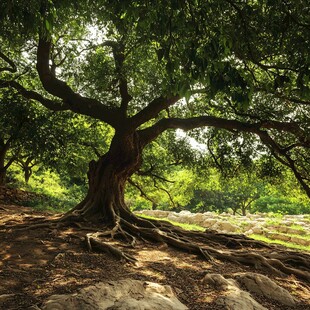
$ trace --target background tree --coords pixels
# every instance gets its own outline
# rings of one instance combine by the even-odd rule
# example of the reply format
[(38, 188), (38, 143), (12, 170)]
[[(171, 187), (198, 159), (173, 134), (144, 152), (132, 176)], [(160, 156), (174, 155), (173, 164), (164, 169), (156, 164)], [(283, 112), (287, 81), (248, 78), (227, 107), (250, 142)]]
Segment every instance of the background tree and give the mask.
[(13, 163), (22, 157), (22, 153), (25, 148), (25, 144), (34, 138), (35, 138), (36, 133), (33, 122), (35, 112), (30, 106), (30, 102), (28, 102), (20, 96), (11, 91), (0, 92), (0, 167), (0, 185), (4, 185), (6, 182), (7, 171)]

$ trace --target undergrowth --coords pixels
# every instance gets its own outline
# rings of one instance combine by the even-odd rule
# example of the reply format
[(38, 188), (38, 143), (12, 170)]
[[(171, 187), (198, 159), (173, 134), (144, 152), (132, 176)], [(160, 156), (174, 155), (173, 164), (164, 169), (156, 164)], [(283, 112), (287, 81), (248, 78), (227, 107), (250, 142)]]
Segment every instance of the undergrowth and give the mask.
[(67, 178), (67, 179), (52, 171), (46, 170), (35, 170), (28, 183), (25, 183), (23, 177), (18, 168), (13, 166), (10, 172), (10, 176), (14, 182), (7, 184), (12, 187), (37, 194), (37, 196), (31, 200), (23, 202), (23, 205), (42, 211), (57, 212), (55, 213), (65, 212), (69, 210), (79, 203), (84, 197), (86, 190), (86, 186), (76, 185)]

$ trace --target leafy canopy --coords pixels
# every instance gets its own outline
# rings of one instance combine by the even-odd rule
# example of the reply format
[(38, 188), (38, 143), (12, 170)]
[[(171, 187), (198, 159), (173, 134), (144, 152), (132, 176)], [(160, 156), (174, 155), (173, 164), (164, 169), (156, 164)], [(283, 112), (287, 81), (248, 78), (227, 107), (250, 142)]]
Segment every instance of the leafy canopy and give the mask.
[[(40, 1), (2, 1), (0, 6), (1, 46), (0, 87), (13, 88), (27, 98), (34, 100), (55, 111), (69, 110), (92, 117), (111, 125), (117, 134), (137, 132), (143, 148), (166, 130), (179, 128), (185, 130), (206, 127), (216, 128), (207, 131), (196, 130), (193, 134), (199, 139), (211, 141), (209, 149), (215, 160), (221, 157), (213, 152), (220, 151), (219, 145), (226, 145), (226, 153), (247, 146), (244, 158), (271, 154), (284, 165), (289, 167), (306, 192), (310, 197), (309, 178), (309, 114), (310, 98), (309, 77), (310, 7), (300, 0), (284, 1), (237, 1), (231, 0), (201, 1), (197, 0), (143, 1), (83, 1), (44, 0)], [(254, 155), (251, 149), (259, 152)]]

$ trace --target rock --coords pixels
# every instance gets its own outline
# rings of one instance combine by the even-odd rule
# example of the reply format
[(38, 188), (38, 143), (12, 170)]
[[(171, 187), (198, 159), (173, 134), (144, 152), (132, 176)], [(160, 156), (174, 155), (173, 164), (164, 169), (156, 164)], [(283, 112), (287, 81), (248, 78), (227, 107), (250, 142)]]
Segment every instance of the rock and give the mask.
[(295, 299), (291, 295), (288, 291), (278, 285), (273, 281), (267, 277), (263, 275), (255, 273), (239, 273), (234, 275), (234, 278), (241, 284), (245, 286), (248, 291), (258, 294), (287, 306), (294, 306), (296, 303)]
[(183, 210), (179, 212), (179, 215), (182, 216), (190, 216), (193, 214), (189, 211), (187, 210)]
[(237, 283), (232, 279), (225, 279), (222, 275), (218, 274), (209, 274), (205, 276), (203, 281), (209, 285), (213, 286), (218, 290), (222, 291), (221, 295), (216, 299), (215, 303), (223, 307), (223, 309), (236, 310), (268, 310), (264, 307), (255, 300), (252, 297), (248, 292), (244, 291), (239, 288)]
[(193, 224), (200, 225), (204, 222), (205, 218), (205, 216), (201, 213), (195, 213), (197, 214), (193, 214), (187, 217), (190, 224)]
[(238, 227), (230, 223), (230, 222), (225, 221), (223, 222), (218, 222), (213, 228), (220, 231), (231, 232), (236, 232), (238, 229)]
[(289, 241), (291, 241), (291, 237), (290, 236), (279, 233), (273, 232), (269, 232), (265, 234), (267, 235), (266, 236), (271, 239), (276, 240)]
[(277, 231), (283, 233), (287, 233), (289, 229), (287, 226), (278, 226), (277, 229)]
[(254, 226), (253, 228), (252, 226), (252, 230), (254, 234), (263, 234), (264, 231), (262, 227), (258, 226)]
[(238, 225), (241, 227), (242, 231), (246, 231), (250, 229), (256, 225), (257, 224), (250, 221), (246, 222), (242, 221), (244, 222), (242, 222)]
[(251, 229), (249, 230), (244, 232), (245, 235), (248, 236), (254, 234), (253, 230)]
[(152, 216), (160, 218), (165, 218), (167, 217), (169, 213), (168, 211), (158, 210), (149, 210), (151, 211), (150, 214)]
[(288, 219), (286, 220), (285, 218), (283, 221), (282, 219), (281, 225), (290, 226), (294, 224), (291, 220), (292, 219)]
[(214, 219), (206, 219), (202, 224), (203, 227), (210, 228), (218, 222), (218, 220)]
[(296, 244), (307, 246), (309, 246), (310, 244), (310, 240), (305, 239), (296, 237), (292, 237), (291, 236), (290, 241)]
[(203, 213), (205, 217), (206, 218), (210, 218), (211, 216), (211, 218), (217, 215), (213, 212), (209, 211), (208, 211)]
[(41, 310), (75, 310), (79, 309), (88, 310), (105, 310), (109, 309), (118, 310), (163, 310), (182, 310), (189, 309), (176, 298), (170, 286), (165, 286), (155, 283), (141, 281), (129, 279), (108, 282), (106, 283), (100, 283), (80, 290), (78, 293), (66, 295), (54, 295), (48, 298), (41, 308)]
[(192, 219), (193, 214), (183, 214), (183, 215), (180, 213), (178, 213), (178, 217), (180, 222), (183, 223), (193, 224), (191, 223), (193, 222)]
[(287, 231), (288, 234), (301, 235), (305, 235), (306, 233), (306, 231), (304, 230), (298, 229), (288, 228)]
[(180, 218), (180, 216), (176, 213), (173, 212), (169, 213), (167, 217), (170, 221), (179, 222)]

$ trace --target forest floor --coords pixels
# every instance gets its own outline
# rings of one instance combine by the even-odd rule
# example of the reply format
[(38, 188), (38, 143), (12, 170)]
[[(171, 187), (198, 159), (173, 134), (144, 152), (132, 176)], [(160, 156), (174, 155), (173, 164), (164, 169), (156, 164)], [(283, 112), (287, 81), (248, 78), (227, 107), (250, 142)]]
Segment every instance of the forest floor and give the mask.
[[(237, 272), (254, 272), (253, 268), (219, 260), (215, 265), (203, 260), (195, 255), (185, 253), (163, 245), (142, 242), (133, 249), (112, 240), (122, 249), (137, 259), (136, 263), (129, 263), (118, 260), (108, 254), (89, 252), (83, 237), (86, 232), (77, 227), (63, 227), (53, 231), (47, 227), (39, 227), (35, 229), (16, 229), (21, 224), (33, 224), (43, 218), (54, 219), (56, 215), (37, 211), (30, 208), (8, 204), (0, 204), (0, 309), (12, 310), (17, 309), (26, 309), (33, 305), (40, 305), (49, 295), (75, 292), (81, 288), (97, 283), (128, 278), (167, 284), (172, 287), (179, 300), (191, 309), (224, 309), (215, 304), (218, 292), (202, 283), (204, 276), (209, 273), (216, 273), (228, 276)], [(285, 309), (310, 309), (310, 284), (291, 276), (283, 278), (272, 275), (260, 270), (259, 273), (266, 275), (288, 291), (299, 300), (298, 304), (291, 308), (286, 306)], [(256, 300), (268, 309), (284, 309), (283, 305), (259, 296), (255, 296)]]

